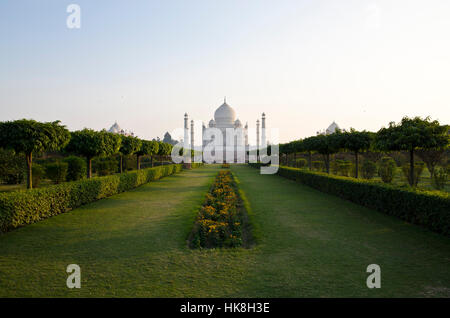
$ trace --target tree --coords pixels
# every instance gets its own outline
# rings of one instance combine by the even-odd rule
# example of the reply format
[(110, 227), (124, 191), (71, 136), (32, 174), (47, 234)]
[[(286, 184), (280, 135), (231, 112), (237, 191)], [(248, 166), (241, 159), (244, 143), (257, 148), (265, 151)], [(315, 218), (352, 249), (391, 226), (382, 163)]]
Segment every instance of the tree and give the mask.
[(27, 188), (31, 189), (33, 184), (32, 179), (32, 169), (33, 153), (37, 153), (45, 151), (51, 151), (58, 150), (66, 146), (70, 139), (70, 134), (66, 127), (60, 124), (60, 121), (49, 122), (43, 123), (32, 120), (21, 119), (23, 120), (9, 121), (0, 123), (0, 147), (14, 150), (19, 153), (24, 153), (25, 155), (27, 167)]
[(328, 135), (319, 135), (312, 137), (311, 144), (312, 148), (319, 153), (323, 155), (325, 163), (326, 171), (329, 175), (330, 171), (330, 155), (338, 152), (342, 147), (342, 133), (336, 131), (335, 133)]
[(140, 167), (140, 160), (141, 156), (148, 155), (153, 156), (157, 153), (159, 148), (158, 146), (158, 142), (153, 140), (151, 141), (146, 140), (142, 140), (142, 145), (139, 151), (136, 152), (137, 158), (137, 168), (139, 171)]
[(418, 156), (424, 161), (427, 166), (427, 168), (429, 171), (431, 180), (433, 180), (434, 172), (437, 164), (438, 164), (443, 161), (445, 153), (445, 148), (440, 148), (442, 149), (420, 149), (416, 151)]
[(131, 136), (122, 136), (122, 141), (119, 152), (120, 152), (120, 171), (122, 174), (123, 170), (123, 155), (128, 156), (133, 154), (140, 150), (142, 146), (142, 140), (138, 139), (137, 137)]
[(311, 136), (313, 137), (308, 137), (304, 139), (303, 138), (302, 145), (303, 151), (304, 151), (308, 152), (309, 158), (309, 170), (312, 171), (312, 154), (315, 149), (314, 146), (314, 140), (315, 136)]
[(122, 138), (122, 136), (118, 134), (110, 133), (104, 130), (99, 132), (86, 128), (82, 130), (73, 132), (70, 142), (67, 147), (67, 151), (75, 153), (85, 157), (88, 166), (87, 173), (88, 178), (92, 178), (92, 158), (100, 156), (109, 156), (118, 153), (120, 149)]
[(404, 117), (400, 123), (396, 124), (393, 122), (390, 123), (388, 128), (381, 128), (376, 135), (375, 142), (375, 146), (379, 149), (385, 151), (396, 151), (403, 150), (409, 152), (410, 162), (410, 166), (409, 170), (410, 176), (408, 180), (411, 186), (414, 186), (414, 154), (417, 149), (438, 149), (447, 147), (449, 143), (449, 137), (447, 133), (448, 129), (446, 125), (441, 126), (438, 121), (431, 121), (429, 117), (423, 119), (419, 117), (410, 118)]
[(366, 131), (357, 131), (351, 127), (350, 131), (346, 131), (342, 134), (343, 140), (342, 139), (343, 147), (346, 149), (353, 152), (355, 156), (355, 177), (358, 178), (359, 166), (359, 152), (368, 150), (371, 147), (374, 134)]
[(173, 145), (167, 143), (161, 142), (159, 144), (159, 149), (157, 154), (160, 156), (164, 157), (166, 156), (170, 156), (173, 148)]

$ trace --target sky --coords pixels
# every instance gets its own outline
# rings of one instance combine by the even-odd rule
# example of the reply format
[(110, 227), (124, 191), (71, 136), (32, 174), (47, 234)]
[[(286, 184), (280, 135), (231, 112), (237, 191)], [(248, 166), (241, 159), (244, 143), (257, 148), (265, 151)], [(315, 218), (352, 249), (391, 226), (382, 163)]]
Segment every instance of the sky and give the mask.
[[(342, 128), (375, 131), (393, 121), (399, 122), (403, 116), (428, 116), (450, 125), (450, 1), (446, 0), (218, 0), (152, 0), (145, 1), (97, 0), (1, 0), (0, 5), (0, 121), (29, 118), (41, 121), (59, 120), (71, 130), (109, 128), (116, 120), (122, 128), (133, 131), (141, 138), (151, 139), (182, 127), (184, 112), (192, 119), (208, 123), (225, 96), (241, 121), (253, 127), (264, 111), (267, 117), (267, 128), (279, 128), (279, 141), (284, 142), (313, 135), (335, 121)], [(73, 3), (81, 7), (81, 29), (67, 28), (67, 6)]]

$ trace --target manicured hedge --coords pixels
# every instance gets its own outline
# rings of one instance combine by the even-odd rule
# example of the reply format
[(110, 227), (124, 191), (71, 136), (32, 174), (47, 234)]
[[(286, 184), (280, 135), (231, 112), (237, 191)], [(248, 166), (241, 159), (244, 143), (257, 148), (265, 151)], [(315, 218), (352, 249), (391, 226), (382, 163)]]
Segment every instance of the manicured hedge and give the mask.
[(431, 230), (445, 235), (450, 236), (450, 197), (448, 193), (431, 192), (397, 187), (380, 183), (380, 182), (328, 175), (323, 173), (317, 173), (295, 168), (279, 167), (278, 174), (289, 179), (295, 180), (309, 186), (324, 192), (335, 195), (366, 207), (374, 209), (387, 214), (396, 216), (408, 222), (426, 227)]
[(80, 206), (106, 197), (132, 189), (144, 184), (178, 172), (182, 170), (182, 165), (165, 165), (152, 168), (132, 171), (126, 173), (71, 182), (68, 182), (57, 185), (42, 188), (4, 193), (0, 193), (0, 233), (56, 215), (70, 210)]

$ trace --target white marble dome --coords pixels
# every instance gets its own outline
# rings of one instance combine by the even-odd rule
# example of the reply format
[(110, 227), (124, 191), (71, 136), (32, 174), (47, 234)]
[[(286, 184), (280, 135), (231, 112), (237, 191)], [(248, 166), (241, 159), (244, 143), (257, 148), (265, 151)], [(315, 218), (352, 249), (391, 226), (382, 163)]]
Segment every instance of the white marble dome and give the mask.
[(326, 134), (332, 134), (336, 132), (336, 131), (340, 129), (338, 125), (333, 121), (333, 122), (326, 130)]
[(214, 116), (215, 121), (218, 126), (225, 125), (233, 125), (235, 121), (236, 115), (234, 109), (225, 102), (215, 111)]

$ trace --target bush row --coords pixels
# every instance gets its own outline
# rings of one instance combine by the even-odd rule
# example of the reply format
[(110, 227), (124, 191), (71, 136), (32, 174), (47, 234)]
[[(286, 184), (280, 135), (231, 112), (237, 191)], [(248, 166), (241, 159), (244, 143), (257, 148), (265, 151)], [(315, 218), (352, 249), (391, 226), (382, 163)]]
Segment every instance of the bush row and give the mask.
[(311, 172), (294, 168), (283, 167), (279, 167), (278, 174), (289, 179), (295, 180), (312, 187), (323, 192), (335, 195), (366, 207), (374, 209), (387, 214), (396, 216), (408, 222), (422, 226), (439, 233), (450, 236), (450, 197), (448, 193), (434, 192), (415, 190), (408, 188), (401, 188), (374, 181), (354, 179), (346, 177), (333, 176), (322, 173)]
[(181, 171), (182, 165), (166, 165), (114, 175), (63, 183), (56, 185), (43, 188), (3, 193), (0, 193), (0, 233), (56, 215), (70, 210), (80, 206), (106, 197), (132, 189), (141, 185)]

